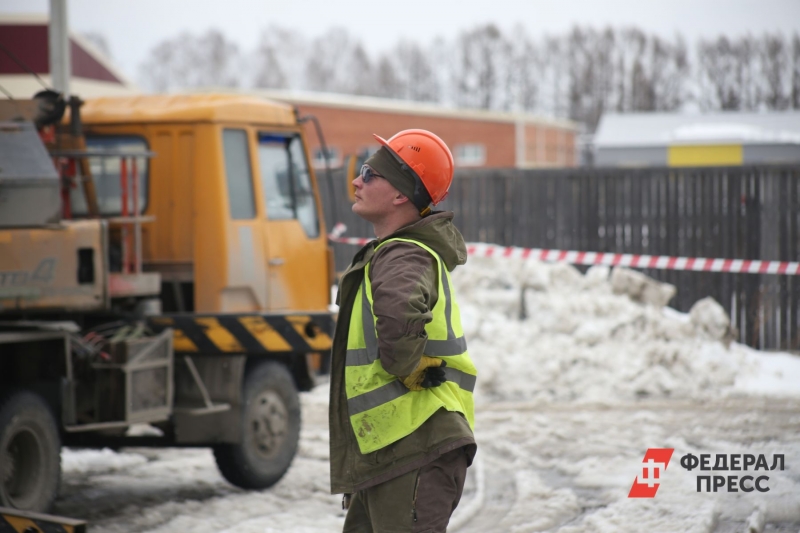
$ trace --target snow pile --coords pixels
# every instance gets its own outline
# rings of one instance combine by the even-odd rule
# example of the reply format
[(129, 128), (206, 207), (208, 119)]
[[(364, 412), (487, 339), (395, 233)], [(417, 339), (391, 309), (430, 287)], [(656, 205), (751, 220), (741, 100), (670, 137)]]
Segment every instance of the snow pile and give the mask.
[[(454, 271), (462, 318), (471, 356), (480, 372), (478, 395), (482, 401), (621, 401), (644, 397), (710, 398), (733, 393), (779, 393), (800, 395), (800, 358), (785, 355), (778, 365), (766, 364), (770, 357), (733, 342), (726, 312), (711, 298), (699, 301), (688, 315), (661, 306), (675, 292), (672, 286), (653, 281), (638, 272), (616, 268), (613, 276), (607, 266), (594, 266), (584, 275), (571, 265), (493, 258), (471, 258), (467, 265)], [(770, 370), (774, 365), (780, 375)]]
[(107, 472), (122, 470), (132, 467), (139, 466), (147, 463), (147, 459), (142, 455), (130, 453), (117, 453), (107, 448), (100, 450), (72, 450), (64, 447), (61, 454), (62, 460), (62, 470), (66, 473), (76, 473), (83, 474)]

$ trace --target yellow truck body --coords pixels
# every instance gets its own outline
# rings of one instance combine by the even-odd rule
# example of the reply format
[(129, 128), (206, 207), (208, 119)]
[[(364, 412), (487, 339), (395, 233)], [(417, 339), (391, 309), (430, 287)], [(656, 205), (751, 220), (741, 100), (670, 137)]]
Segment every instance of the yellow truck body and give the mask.
[[(0, 156), (6, 163), (0, 176), (0, 206), (12, 206), (0, 211), (0, 456), (10, 461), (9, 474), (0, 485), (0, 505), (31, 511), (46, 511), (58, 493), (60, 446), (210, 446), (222, 475), (237, 487), (262, 489), (276, 483), (288, 469), (297, 449), (301, 421), (298, 391), (311, 389), (318, 374), (328, 372), (333, 318), (329, 308), (334, 269), (317, 184), (306, 146), (302, 121), (291, 106), (242, 95), (195, 94), (104, 98), (70, 104), (75, 112), (55, 128), (31, 120), (0, 123)], [(131, 436), (125, 432), (134, 423), (149, 423), (162, 432), (157, 436)]]

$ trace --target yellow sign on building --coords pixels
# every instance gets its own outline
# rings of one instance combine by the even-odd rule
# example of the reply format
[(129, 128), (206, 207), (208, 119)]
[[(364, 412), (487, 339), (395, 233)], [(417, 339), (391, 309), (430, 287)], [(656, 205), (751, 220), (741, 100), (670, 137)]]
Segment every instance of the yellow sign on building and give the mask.
[(673, 167), (712, 166), (743, 165), (743, 145), (677, 145), (679, 146), (668, 146), (668, 166)]

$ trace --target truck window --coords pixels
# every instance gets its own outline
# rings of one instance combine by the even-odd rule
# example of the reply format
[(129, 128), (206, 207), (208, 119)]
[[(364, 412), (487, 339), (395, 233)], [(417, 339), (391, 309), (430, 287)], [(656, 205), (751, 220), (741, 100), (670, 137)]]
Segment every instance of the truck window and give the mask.
[(267, 216), (270, 220), (279, 220), (298, 219), (308, 237), (315, 238), (319, 236), (319, 224), (316, 201), (313, 190), (302, 141), (299, 135), (287, 134), (259, 133), (259, 166), (264, 193)]
[[(96, 192), (98, 204), (101, 215), (110, 216), (117, 216), (121, 214), (121, 205), (120, 156), (111, 157), (93, 157), (89, 158), (90, 169)], [(86, 136), (86, 145), (89, 150), (110, 150), (135, 153), (148, 150), (147, 142), (142, 138), (134, 136)], [(146, 207), (149, 174), (148, 159), (136, 157), (139, 180), (139, 203), (140, 213), (144, 211)], [(82, 182), (78, 180), (78, 186), (70, 191), (70, 202), (73, 215), (78, 216), (84, 216), (88, 214)], [(132, 197), (128, 207), (131, 214), (133, 207)], [(133, 173), (129, 162), (129, 181)]]
[(255, 215), (255, 209), (248, 142), (246, 131), (238, 129), (224, 129), (223, 134), (223, 139), (226, 177), (231, 219), (252, 219)]

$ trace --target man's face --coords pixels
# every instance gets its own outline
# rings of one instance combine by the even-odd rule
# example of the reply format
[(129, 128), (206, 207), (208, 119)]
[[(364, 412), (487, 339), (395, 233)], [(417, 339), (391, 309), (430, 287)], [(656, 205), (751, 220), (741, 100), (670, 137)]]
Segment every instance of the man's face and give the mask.
[(352, 207), (352, 211), (363, 219), (372, 222), (379, 220), (396, 209), (398, 198), (402, 198), (401, 194), (386, 178), (374, 176), (366, 184), (363, 180), (362, 173), (353, 182), (355, 189), (355, 202)]

